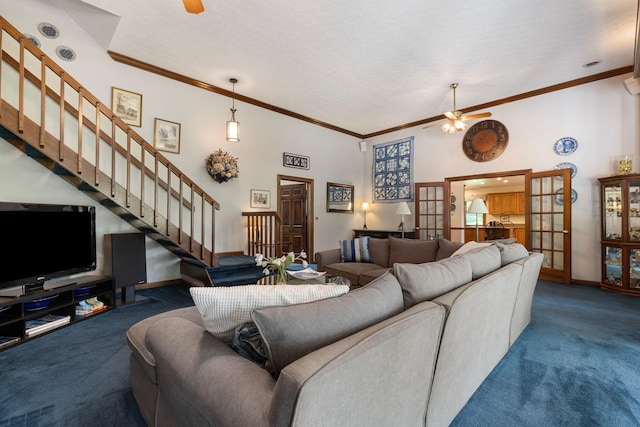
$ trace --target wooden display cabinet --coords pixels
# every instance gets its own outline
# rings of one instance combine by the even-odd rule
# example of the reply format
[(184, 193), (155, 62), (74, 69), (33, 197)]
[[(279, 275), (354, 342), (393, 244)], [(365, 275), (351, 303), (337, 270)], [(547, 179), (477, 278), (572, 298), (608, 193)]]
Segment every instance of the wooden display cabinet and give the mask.
[(601, 258), (602, 272), (601, 287), (621, 293), (640, 296), (640, 174), (630, 174), (599, 179), (601, 188)]

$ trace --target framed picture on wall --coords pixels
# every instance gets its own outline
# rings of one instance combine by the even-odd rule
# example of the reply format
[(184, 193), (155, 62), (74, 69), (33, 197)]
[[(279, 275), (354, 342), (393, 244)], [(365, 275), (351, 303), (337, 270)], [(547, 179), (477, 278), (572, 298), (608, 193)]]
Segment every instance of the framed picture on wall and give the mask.
[(156, 149), (175, 153), (179, 153), (180, 149), (180, 141), (181, 127), (180, 123), (170, 121), (157, 118), (156, 117), (154, 127), (154, 145)]
[(126, 123), (132, 126), (141, 127), (142, 102), (142, 95), (122, 89), (114, 87), (112, 87), (112, 91), (111, 110), (121, 119)]
[(262, 208), (266, 209), (270, 208), (270, 191), (264, 190), (251, 189), (250, 202), (250, 208)]

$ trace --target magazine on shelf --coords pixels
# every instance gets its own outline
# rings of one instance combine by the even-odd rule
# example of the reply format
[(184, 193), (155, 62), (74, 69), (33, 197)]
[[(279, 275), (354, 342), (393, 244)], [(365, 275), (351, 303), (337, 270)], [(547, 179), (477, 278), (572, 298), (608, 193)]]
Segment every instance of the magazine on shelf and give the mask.
[(36, 319), (27, 320), (25, 324), (25, 335), (28, 337), (36, 335), (47, 331), (64, 325), (70, 323), (71, 318), (69, 315), (63, 316), (64, 315), (47, 314), (49, 315), (42, 316)]
[(16, 342), (20, 340), (20, 337), (4, 336), (0, 336), (0, 348), (7, 346)]

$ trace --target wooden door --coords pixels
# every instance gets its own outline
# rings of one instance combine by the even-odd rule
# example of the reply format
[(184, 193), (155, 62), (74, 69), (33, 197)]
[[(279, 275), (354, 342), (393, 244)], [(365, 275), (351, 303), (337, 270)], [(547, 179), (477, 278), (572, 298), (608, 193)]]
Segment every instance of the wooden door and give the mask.
[(415, 201), (414, 212), (416, 212), (415, 219), (415, 238), (421, 240), (434, 239), (440, 237), (449, 238), (450, 233), (448, 220), (450, 205), (449, 200), (445, 201), (445, 194), (449, 194), (448, 190), (445, 192), (445, 182), (433, 182), (429, 183), (415, 183)]
[(541, 252), (544, 256), (540, 279), (570, 284), (571, 276), (571, 180), (569, 169), (556, 170), (536, 173), (531, 173), (530, 250), (534, 252)]
[(282, 250), (284, 254), (292, 251), (298, 253), (303, 250), (309, 251), (307, 236), (307, 197), (306, 184), (294, 184), (290, 185), (282, 185), (280, 188), (280, 200), (279, 213), (281, 217), (282, 243)]

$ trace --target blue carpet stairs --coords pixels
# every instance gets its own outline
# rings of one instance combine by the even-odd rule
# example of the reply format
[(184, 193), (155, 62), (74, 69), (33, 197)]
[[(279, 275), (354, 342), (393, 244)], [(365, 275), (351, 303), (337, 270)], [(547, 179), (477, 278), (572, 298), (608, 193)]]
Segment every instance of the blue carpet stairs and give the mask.
[(183, 259), (182, 262), (191, 264), (195, 266), (199, 266), (205, 269), (214, 286), (231, 286), (251, 284), (255, 284), (260, 278), (264, 277), (263, 268), (256, 265), (255, 257), (246, 255), (233, 255), (231, 256), (224, 256), (219, 258), (219, 265), (214, 267), (203, 266), (198, 260)]

